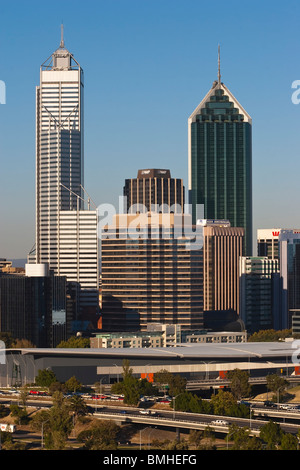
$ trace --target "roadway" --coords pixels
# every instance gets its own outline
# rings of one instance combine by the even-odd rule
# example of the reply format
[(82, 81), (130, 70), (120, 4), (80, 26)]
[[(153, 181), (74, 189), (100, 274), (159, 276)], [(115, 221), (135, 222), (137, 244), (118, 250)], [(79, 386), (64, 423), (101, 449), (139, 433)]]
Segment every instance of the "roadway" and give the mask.
[[(300, 411), (286, 410), (264, 407), (259, 403), (251, 402), (251, 417), (250, 419), (192, 413), (177, 411), (156, 409), (158, 416), (139, 414), (142, 408), (123, 406), (120, 404), (114, 406), (110, 403), (98, 405), (98, 403), (87, 401), (88, 405), (93, 409), (93, 415), (99, 419), (110, 419), (120, 423), (131, 423), (142, 424), (155, 427), (156, 426), (180, 429), (194, 429), (203, 430), (209, 425), (216, 433), (228, 433), (228, 429), (231, 424), (235, 424), (240, 427), (248, 427), (253, 435), (258, 435), (261, 427), (267, 423), (271, 419), (279, 423), (281, 427), (285, 432), (297, 434), (300, 428)], [(52, 403), (50, 398), (46, 399), (36, 398), (34, 399), (28, 399), (26, 403), (27, 408), (46, 409), (51, 407)], [(17, 397), (6, 398), (0, 397), (0, 403), (8, 405), (20, 401)], [(211, 423), (217, 419), (224, 420), (229, 424), (226, 425), (218, 425)]]
[[(121, 423), (129, 423), (144, 424), (150, 426), (158, 426), (175, 428), (203, 430), (210, 426), (215, 432), (228, 434), (229, 425), (234, 424), (240, 427), (248, 427), (253, 435), (258, 435), (262, 426), (268, 423), (269, 420), (257, 420), (253, 418), (249, 419), (200, 414), (196, 413), (190, 413), (177, 411), (157, 410), (160, 416), (143, 415), (139, 414), (140, 409), (122, 408), (117, 412), (115, 407), (102, 407), (98, 406), (95, 410), (94, 416), (100, 419), (111, 419)], [(280, 422), (281, 428), (286, 432), (296, 434), (300, 428), (299, 424)], [(228, 425), (217, 425), (211, 423), (219, 419), (227, 421)], [(298, 417), (300, 420), (300, 412)]]

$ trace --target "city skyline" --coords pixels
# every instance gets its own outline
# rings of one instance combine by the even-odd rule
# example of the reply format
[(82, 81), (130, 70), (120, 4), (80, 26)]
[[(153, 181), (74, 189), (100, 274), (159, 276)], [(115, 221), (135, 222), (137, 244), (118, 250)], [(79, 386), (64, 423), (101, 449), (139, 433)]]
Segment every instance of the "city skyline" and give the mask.
[[(92, 18), (88, 8), (78, 6), (71, 13), (66, 5), (55, 13), (55, 1), (46, 28), (39, 20), (45, 12), (45, 8), (33, 0), (30, 5), (36, 9), (34, 16), (20, 4), (16, 17), (12, 15), (12, 5), (2, 5), (3, 28), (0, 33), (1, 44), (9, 44), (0, 51), (0, 79), (6, 83), (6, 105), (0, 105), (0, 149), (3, 183), (1, 187), (1, 227), (0, 236), (1, 256), (8, 258), (25, 258), (34, 240), (35, 198), (35, 123), (34, 94), (38, 79), (38, 70), (45, 57), (59, 46), (61, 21), (65, 26), (65, 46), (74, 54), (85, 71), (85, 186), (96, 203), (117, 203), (122, 191), (124, 179), (129, 178), (140, 168), (169, 168), (174, 178), (182, 178), (186, 189), (188, 185), (188, 117), (217, 77), (217, 47), (221, 45), (221, 77), (253, 118), (253, 211), (254, 239), (256, 229), (280, 226), (293, 227), (300, 225), (297, 215), (297, 182), (300, 108), (291, 102), (292, 82), (300, 77), (300, 72), (296, 57), (296, 43), (298, 27), (297, 4), (294, 0), (275, 6), (270, 2), (252, 2), (251, 8), (231, 0), (224, 11), (221, 1), (211, 6), (198, 2), (191, 2), (189, 10), (182, 1), (144, 4), (134, 1), (127, 2), (125, 7), (119, 0), (109, 4), (90, 2), (95, 13)], [(210, 22), (205, 23), (208, 17), (214, 17), (217, 34), (209, 41)], [(228, 33), (228, 21), (235, 19), (239, 27), (232, 34)], [(22, 73), (22, 81), (15, 60), (16, 56)], [(242, 41), (234, 40), (242, 31)], [(17, 110), (21, 118), (16, 120)]]

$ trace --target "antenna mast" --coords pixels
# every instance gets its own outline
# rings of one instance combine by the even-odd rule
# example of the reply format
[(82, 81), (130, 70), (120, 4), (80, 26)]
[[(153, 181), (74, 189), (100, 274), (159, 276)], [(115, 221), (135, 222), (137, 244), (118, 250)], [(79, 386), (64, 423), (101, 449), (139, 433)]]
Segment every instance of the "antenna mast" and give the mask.
[(221, 78), (220, 65), (220, 45), (218, 45), (218, 83), (220, 86), (221, 82)]
[(64, 26), (62, 22), (61, 27), (61, 37), (60, 48), (64, 48)]

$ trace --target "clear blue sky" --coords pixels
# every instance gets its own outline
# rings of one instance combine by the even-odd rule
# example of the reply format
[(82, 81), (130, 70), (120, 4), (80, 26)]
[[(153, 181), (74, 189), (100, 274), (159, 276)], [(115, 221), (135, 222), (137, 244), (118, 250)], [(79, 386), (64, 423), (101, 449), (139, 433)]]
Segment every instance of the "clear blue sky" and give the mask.
[(7, 2), (0, 0), (0, 80), (5, 81), (7, 90), (6, 105), (0, 105), (0, 159), (1, 165), (0, 202), (0, 257), (24, 258), (34, 244), (35, 230), (35, 87), (39, 82), (39, 67), (60, 44), (60, 24), (64, 22), (66, 47), (71, 51), (84, 69), (85, 77), (85, 187), (97, 204), (106, 203), (117, 204), (125, 178), (135, 177), (139, 168), (170, 168), (172, 176), (182, 178), (187, 189), (188, 183), (188, 157), (187, 120), (217, 77), (217, 47), (221, 44), (221, 66), (222, 80), (253, 118), (253, 194), (254, 228), (300, 227), (300, 157), (300, 106), (292, 103), (292, 82), (300, 79), (300, 9), (297, 0), (276, 1), (262, 0), (243, 1), (161, 0), (86, 0)]

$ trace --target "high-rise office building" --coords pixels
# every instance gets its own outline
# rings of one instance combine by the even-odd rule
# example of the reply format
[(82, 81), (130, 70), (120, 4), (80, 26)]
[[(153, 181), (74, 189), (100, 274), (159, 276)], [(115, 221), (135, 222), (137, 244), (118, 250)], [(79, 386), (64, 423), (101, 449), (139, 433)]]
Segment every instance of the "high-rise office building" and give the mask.
[(42, 65), (40, 71), (40, 83), (36, 90), (36, 237), (35, 252), (31, 258), (37, 263), (47, 263), (56, 274), (58, 266), (59, 210), (77, 210), (82, 208), (83, 160), (83, 70), (70, 52), (65, 47), (62, 35), (60, 46)]
[(130, 213), (156, 211), (164, 213), (169, 212), (179, 213), (184, 212), (185, 196), (185, 190), (182, 179), (177, 179), (171, 178), (170, 170), (162, 169), (146, 169), (138, 171), (137, 178), (126, 179), (123, 190), (123, 194), (125, 198), (125, 212)]
[(133, 330), (134, 320), (139, 319), (139, 329), (146, 330), (148, 323), (180, 324), (183, 329), (202, 328), (203, 322), (203, 265), (202, 238), (191, 243), (191, 236), (187, 233), (191, 223), (191, 216), (180, 214), (162, 214), (151, 212), (152, 213), (135, 215), (127, 214), (116, 215), (112, 225), (107, 226), (102, 234), (101, 249), (102, 271), (102, 329), (118, 331), (128, 329), (128, 322), (132, 323), (129, 329)]
[(83, 70), (72, 54), (64, 46), (63, 31), (59, 48), (42, 64), (40, 71), (40, 83), (36, 90), (36, 244), (29, 256), (29, 263), (47, 264), (55, 276), (66, 276), (68, 282), (76, 282), (80, 284), (80, 306), (82, 315), (91, 314), (92, 309), (97, 314), (99, 300), (98, 248), (96, 211), (90, 211), (90, 197), (88, 196), (88, 210), (85, 210), (84, 168), (83, 99), (84, 84), (83, 79)]
[(229, 220), (199, 220), (198, 222), (203, 228), (203, 296), (204, 300), (203, 305), (205, 316), (205, 326), (212, 328), (216, 318), (218, 318), (218, 323), (229, 323), (227, 319), (232, 313), (232, 318), (237, 318), (239, 314), (239, 258), (242, 254), (242, 249), (244, 234), (244, 229), (239, 227), (231, 227)]
[(85, 312), (85, 318), (89, 314), (92, 316), (96, 314), (95, 307), (99, 305), (99, 262), (97, 222), (97, 211), (93, 210), (86, 210), (76, 211), (59, 211), (59, 253), (58, 276), (66, 276), (69, 282), (80, 284), (80, 304), (81, 310)]
[(275, 228), (271, 229), (257, 229), (257, 255), (260, 257), (267, 257), (270, 259), (279, 259), (279, 245), (278, 241), (280, 233), (284, 229), (280, 228)]
[(273, 329), (277, 329), (281, 302), (280, 289), (279, 262), (278, 258), (258, 257), (240, 257), (240, 314), (248, 333), (251, 334), (260, 330)]
[(278, 238), (279, 244), (280, 274), (282, 281), (282, 306), (281, 310), (282, 314), (280, 327), (279, 329), (292, 328), (294, 333), (300, 333), (300, 230), (293, 229), (295, 230), (282, 230)]
[(34, 346), (43, 348), (50, 347), (56, 347), (59, 342), (67, 339), (68, 331), (74, 318), (71, 318), (67, 303), (67, 283), (65, 277), (55, 276), (51, 275), (48, 271), (47, 265), (26, 265), (26, 275), (21, 276), (12, 274), (6, 274), (0, 273), (0, 332), (9, 332), (14, 340), (29, 340)]
[[(210, 90), (188, 119), (189, 186), (189, 202), (192, 206), (194, 224), (198, 218), (213, 219), (226, 219), (230, 221), (232, 227), (241, 227), (245, 229), (244, 249), (243, 253), (247, 256), (252, 255), (252, 119), (221, 80), (220, 67), (218, 80), (214, 82)], [(204, 205), (204, 217), (197, 216), (197, 208)]]

